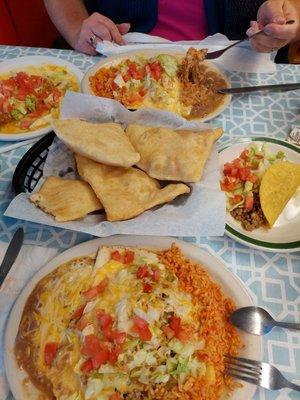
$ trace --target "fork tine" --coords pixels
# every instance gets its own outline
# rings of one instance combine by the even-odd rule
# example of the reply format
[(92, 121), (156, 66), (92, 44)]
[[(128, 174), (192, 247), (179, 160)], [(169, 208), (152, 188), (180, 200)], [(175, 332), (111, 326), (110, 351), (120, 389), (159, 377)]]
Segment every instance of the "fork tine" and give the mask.
[(238, 361), (245, 364), (250, 364), (261, 369), (262, 369), (262, 367), (261, 362), (245, 358), (229, 356), (230, 355), (224, 355), (225, 358), (230, 360), (231, 361)]
[(229, 375), (234, 378), (242, 380), (255, 385), (258, 386), (259, 384), (259, 380), (257, 379), (250, 378), (243, 375), (238, 374), (233, 371), (228, 370), (227, 372), (226, 370), (227, 375)]
[(233, 359), (224, 359), (225, 363), (229, 366), (237, 367), (241, 369), (244, 369), (255, 372), (259, 374), (260, 374), (262, 370), (261, 367), (252, 365), (253, 364), (249, 364)]
[(228, 365), (226, 369), (226, 370), (235, 371), (242, 374), (248, 375), (251, 377), (259, 379), (260, 375), (260, 372), (258, 371), (252, 370), (247, 368), (234, 365)]

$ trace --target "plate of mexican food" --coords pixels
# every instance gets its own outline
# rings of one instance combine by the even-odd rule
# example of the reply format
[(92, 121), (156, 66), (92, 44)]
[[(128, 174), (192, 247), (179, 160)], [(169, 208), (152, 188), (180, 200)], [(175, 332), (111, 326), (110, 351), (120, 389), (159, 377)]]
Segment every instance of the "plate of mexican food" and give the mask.
[(52, 119), (58, 118), (60, 105), (65, 93), (67, 90), (76, 91), (80, 91), (80, 84), (83, 74), (78, 68), (69, 62), (52, 57), (46, 56), (28, 56), (5, 61), (0, 64), (0, 140), (9, 141), (14, 141), (27, 139), (43, 135), (51, 131), (51, 123)]
[(38, 399), (75, 400), (170, 399), (187, 398), (201, 400), (242, 399), (251, 400), (256, 388), (246, 383), (242, 385), (225, 374), (224, 354), (239, 354), (261, 360), (261, 337), (248, 335), (238, 331), (229, 321), (229, 316), (236, 307), (253, 305), (253, 301), (241, 281), (217, 259), (191, 244), (169, 238), (139, 236), (115, 236), (110, 238), (98, 239), (84, 243), (68, 250), (54, 259), (37, 273), (20, 295), (10, 315), (5, 338), (5, 363), (8, 380), (16, 400), (34, 400)]
[(142, 52), (134, 52), (112, 57), (102, 60), (89, 70), (82, 81), (82, 92), (102, 97), (114, 99), (120, 102), (127, 108), (133, 110), (148, 107), (173, 112), (187, 119), (210, 120), (222, 112), (230, 104), (231, 96), (218, 93), (218, 89), (230, 86), (224, 73), (212, 63), (205, 60), (206, 50), (197, 50), (191, 47), (186, 54), (169, 51), (146, 50)]
[(226, 233), (237, 241), (252, 247), (277, 252), (300, 251), (300, 233), (299, 229), (300, 219), (300, 149), (289, 143), (272, 138), (256, 137), (239, 139), (220, 151), (220, 163), (222, 178), (220, 183), (221, 189), (225, 192), (227, 201), (227, 218)]

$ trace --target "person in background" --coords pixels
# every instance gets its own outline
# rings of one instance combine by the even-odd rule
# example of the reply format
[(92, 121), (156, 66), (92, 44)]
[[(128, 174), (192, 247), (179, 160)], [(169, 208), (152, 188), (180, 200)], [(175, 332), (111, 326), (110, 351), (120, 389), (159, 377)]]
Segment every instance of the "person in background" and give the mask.
[[(280, 49), (289, 43), (300, 40), (300, 0), (184, 0), (51, 0), (44, 0), (48, 12), (54, 24), (71, 47), (80, 52), (90, 55), (96, 55), (95, 47), (97, 40), (104, 40), (113, 41), (119, 44), (124, 44), (122, 36), (130, 31), (142, 32), (163, 37), (170, 40), (200, 40), (209, 35), (219, 32), (225, 34), (230, 40), (236, 40), (244, 38), (246, 34), (250, 37), (259, 30), (263, 28), (264, 34), (249, 40), (254, 50), (261, 52), (269, 52)], [(294, 20), (293, 25), (284, 25), (287, 20)]]

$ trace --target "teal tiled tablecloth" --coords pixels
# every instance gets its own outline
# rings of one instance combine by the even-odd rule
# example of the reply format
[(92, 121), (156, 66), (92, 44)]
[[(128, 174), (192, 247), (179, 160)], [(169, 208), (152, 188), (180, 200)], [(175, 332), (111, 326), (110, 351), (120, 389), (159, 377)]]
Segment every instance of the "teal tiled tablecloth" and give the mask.
[[(202, 248), (224, 261), (230, 270), (239, 276), (247, 287), (257, 305), (264, 307), (276, 318), (286, 321), (300, 322), (300, 252), (289, 254), (278, 254), (253, 250), (238, 243), (225, 236), (220, 238), (183, 238), (189, 241), (194, 241)], [(251, 134), (273, 137), (284, 140), (292, 125), (300, 124), (300, 90), (295, 92), (275, 93), (265, 96), (254, 94), (250, 96), (242, 95), (235, 97), (230, 106), (219, 116), (213, 120), (213, 125), (222, 126), (225, 132), (219, 144), (221, 146), (236, 137), (245, 137)], [(90, 238), (88, 235), (3, 217), (3, 213), (13, 197), (11, 181), (14, 170), (20, 159), (30, 146), (28, 145), (0, 155), (0, 241), (6, 242), (10, 240), (13, 232), (20, 226), (24, 227), (26, 243), (54, 247), (63, 250)], [(285, 331), (274, 329), (264, 340), (264, 360), (276, 365), (289, 378), (300, 385), (300, 332)], [(0, 60), (28, 55), (44, 55), (57, 57), (73, 63), (84, 72), (99, 59), (86, 56), (73, 51), (46, 49), (0, 46)], [(275, 74), (259, 74), (231, 72), (228, 75), (233, 85), (250, 85), (300, 82), (300, 66), (279, 65)], [(300, 393), (285, 390), (280, 392), (257, 390), (254, 400), (277, 400), (300, 399)], [(8, 144), (0, 141), (0, 146)]]

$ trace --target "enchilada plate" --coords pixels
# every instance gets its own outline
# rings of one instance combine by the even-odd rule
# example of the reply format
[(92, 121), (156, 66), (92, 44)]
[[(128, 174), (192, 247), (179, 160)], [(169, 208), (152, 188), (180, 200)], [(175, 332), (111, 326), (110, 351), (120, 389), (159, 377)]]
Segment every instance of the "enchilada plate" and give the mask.
[[(97, 239), (80, 244), (64, 252), (56, 257), (39, 271), (31, 280), (24, 289), (17, 300), (10, 314), (5, 336), (5, 365), (8, 381), (12, 392), (16, 400), (38, 400), (38, 391), (28, 382), (27, 375), (24, 371), (19, 369), (14, 354), (15, 341), (20, 321), (25, 304), (30, 294), (38, 282), (45, 276), (62, 264), (76, 257), (91, 255), (96, 253), (100, 245), (109, 246), (122, 246), (149, 249), (150, 250), (163, 250), (168, 248), (174, 243), (180, 248), (184, 255), (193, 261), (203, 265), (205, 269), (213, 280), (221, 285), (222, 291), (234, 301), (237, 307), (242, 307), (255, 305), (248, 291), (240, 279), (236, 276), (215, 256), (209, 254), (195, 245), (172, 238), (163, 237), (137, 236), (127, 236), (122, 235), (113, 237)], [(261, 337), (249, 335), (239, 332), (244, 347), (241, 352), (242, 356), (248, 357), (258, 360), (262, 360), (261, 341)], [(242, 387), (235, 390), (231, 396), (231, 400), (238, 400), (242, 398), (246, 400), (250, 400), (254, 394), (256, 388), (250, 384), (244, 383)], [(24, 378), (26, 383), (24, 386)]]

